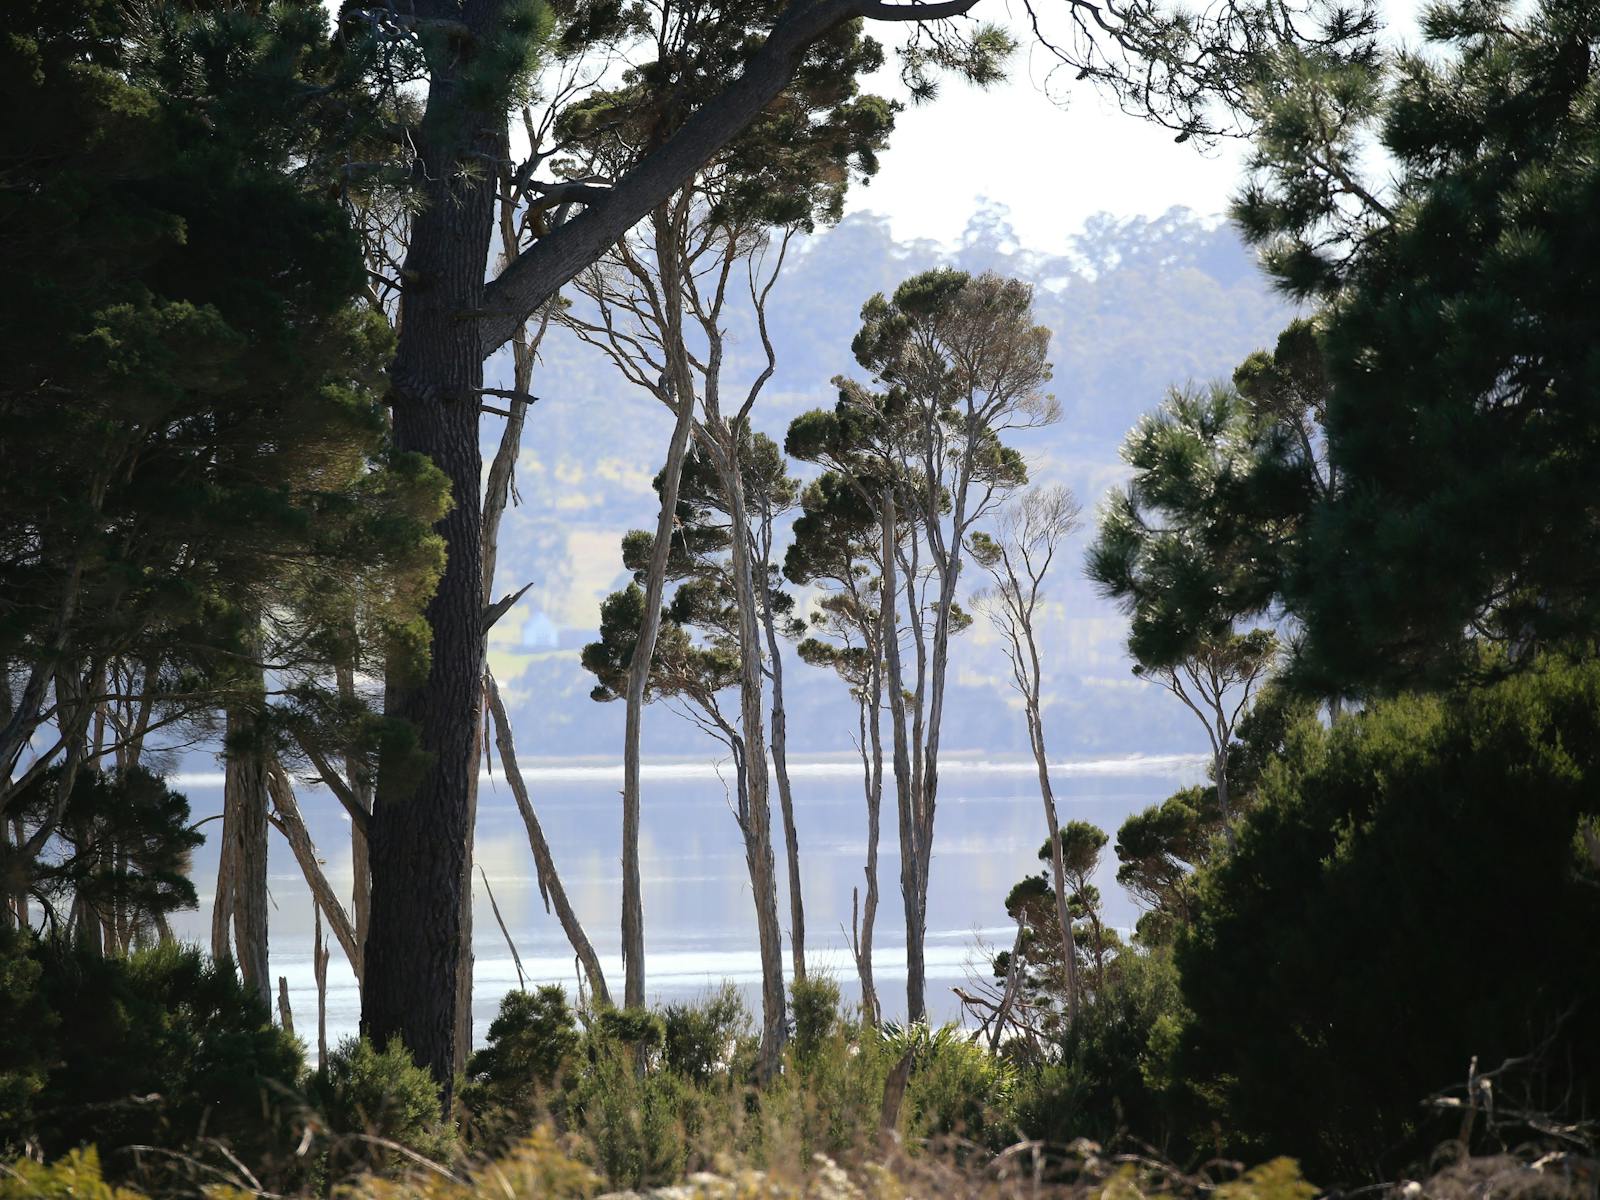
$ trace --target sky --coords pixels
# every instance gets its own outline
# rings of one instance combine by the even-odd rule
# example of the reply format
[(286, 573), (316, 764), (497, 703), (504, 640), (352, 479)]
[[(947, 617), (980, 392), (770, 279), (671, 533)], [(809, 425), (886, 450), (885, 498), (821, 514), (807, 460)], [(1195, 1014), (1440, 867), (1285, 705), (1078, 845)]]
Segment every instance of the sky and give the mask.
[[(903, 109), (877, 175), (866, 188), (853, 188), (847, 210), (886, 214), (897, 239), (930, 238), (946, 244), (955, 242), (981, 199), (1006, 206), (1021, 243), (1042, 253), (1063, 250), (1088, 217), (1104, 210), (1120, 217), (1157, 215), (1176, 205), (1206, 216), (1221, 215), (1242, 178), (1245, 144), (1229, 139), (1208, 150), (1174, 142), (1174, 134), (1121, 112), (1114, 101), (1086, 83), (1064, 86), (1053, 80), (1047, 96), (1044, 81), (1055, 60), (1018, 31), (1019, 46), (1005, 81), (987, 90), (946, 79), (935, 101)], [(906, 97), (892, 55), (885, 69), (865, 82), (865, 89), (898, 99)]]

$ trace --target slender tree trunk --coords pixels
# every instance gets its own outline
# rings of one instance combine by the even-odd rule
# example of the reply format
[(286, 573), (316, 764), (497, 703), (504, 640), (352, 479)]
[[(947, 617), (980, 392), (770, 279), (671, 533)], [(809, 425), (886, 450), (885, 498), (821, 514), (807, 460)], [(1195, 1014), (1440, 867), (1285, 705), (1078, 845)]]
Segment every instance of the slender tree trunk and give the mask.
[(317, 1069), (319, 1073), (326, 1071), (328, 1062), (326, 1009), (327, 993), (327, 971), (330, 955), (322, 929), (321, 920), (321, 906), (314, 903), (314, 928), (313, 965), (317, 994), (317, 1042), (318, 1052)]
[(658, 517), (645, 583), (641, 625), (630, 662), (626, 696), (623, 791), (621, 940), (624, 963), (624, 1005), (628, 1008), (642, 1007), (645, 1001), (645, 957), (640, 853), (642, 720), (650, 668), (659, 631), (660, 612), (670, 554), (682, 467), (693, 428), (696, 397), (682, 338), (682, 301), (677, 242), (671, 213), (663, 207), (652, 215), (661, 292), (667, 307), (664, 324), (669, 383), (675, 403), (675, 424), (663, 470)]
[(1006, 979), (1000, 1001), (996, 1008), (989, 1044), (990, 1055), (998, 1053), (1002, 1040), (1004, 1027), (1015, 1000), (1021, 976), (1021, 953), (1027, 925), (1025, 920), (1020, 920), (1009, 959)]
[(1236, 849), (1236, 833), (1231, 807), (1226, 746), (1214, 752), (1214, 772), (1219, 811), (1222, 821), (1227, 846), (1230, 853)]
[(1036, 694), (1027, 698), (1030, 741), (1034, 754), (1052, 854), (1051, 862), (1055, 883), (1055, 904), (1065, 965), (1069, 1020), (1076, 1022), (1079, 1016), (1081, 995), (1075, 938), (1067, 894), (1063, 848), (1061, 842), (1058, 815), (1049, 774), (1042, 725)]
[(755, 907), (762, 972), (762, 1032), (758, 1072), (764, 1081), (777, 1075), (787, 1034), (786, 996), (772, 844), (769, 780), (765, 742), (761, 637), (749, 539), (741, 533), (749, 528), (736, 432), (717, 419), (722, 444), (714, 453), (732, 529), (736, 531), (730, 542), (734, 593), (739, 616), (740, 690), (741, 723), (748, 802), (743, 826), (747, 858)]
[(516, 756), (510, 725), (493, 676), (486, 672), (485, 684), (503, 771), (511, 788), (527, 831), (541, 893), (548, 909), (553, 908), (565, 934), (583, 968), (596, 1003), (602, 1008), (611, 1006), (611, 999), (600, 962), (570, 902), (555, 865), (552, 853), (532, 805)]
[(217, 876), (213, 905), (210, 936), (212, 958), (219, 961), (231, 957), (231, 932), (233, 921), (234, 877), (234, 847), (237, 841), (236, 827), (238, 819), (235, 809), (228, 803), (226, 789), (225, 794), (219, 848)]
[(918, 834), (906, 723), (907, 717), (899, 644), (898, 620), (899, 588), (896, 569), (897, 527), (896, 502), (891, 488), (884, 489), (881, 512), (883, 573), (881, 606), (882, 638), (893, 727), (894, 770), (897, 788), (900, 877), (906, 924), (907, 984), (907, 1021), (920, 1022), (926, 1018), (923, 932), (917, 880)]
[(786, 753), (786, 714), (784, 702), (784, 679), (780, 648), (765, 567), (762, 563), (761, 614), (768, 650), (772, 686), (771, 723), (771, 749), (784, 833), (788, 875), (791, 928), (791, 953), (795, 980), (805, 980), (805, 923), (797, 827)]
[(289, 778), (279, 763), (273, 762), (268, 770), (267, 783), (275, 812), (272, 823), (289, 845), (312, 893), (319, 914), (317, 921), (320, 930), (320, 915), (324, 912), (358, 982), (364, 974), (361, 945), (353, 924), (327, 878), (298, 806)]
[[(364, 970), (361, 964), (370, 917), (371, 887), (368, 840), (365, 830), (359, 823), (351, 821), (351, 843), (353, 883), (351, 905), (353, 948), (346, 948), (359, 988), (364, 988)], [(346, 779), (359, 807), (370, 816), (373, 808), (373, 783), (366, 764), (360, 757), (351, 755), (344, 758)], [(353, 702), (355, 695), (353, 668), (341, 664), (336, 671), (338, 691), (344, 700)]]
[(622, 944), (625, 978), (624, 1005), (629, 1008), (642, 1007), (645, 1001), (645, 957), (640, 853), (642, 720), (649, 670), (657, 638), (682, 467), (693, 426), (694, 400), (692, 392), (678, 394), (675, 426), (663, 470), (661, 500), (653, 547), (645, 584), (641, 624), (629, 668), (625, 723), (622, 851)]
[(855, 956), (863, 993), (863, 1007), (867, 1020), (875, 1026), (881, 1021), (881, 1007), (876, 993), (872, 956), (876, 913), (879, 901), (878, 859), (881, 830), (882, 782), (882, 748), (879, 721), (882, 704), (882, 681), (881, 656), (874, 647), (867, 694), (862, 698), (860, 726), (867, 814), (867, 847), (865, 868), (866, 892), (859, 932), (856, 938)]
[[(428, 456), (449, 481), (453, 507), (437, 527), (449, 551), (445, 569), (425, 615), (432, 633), (430, 663), (423, 679), (394, 663), (386, 681), (385, 711), (412, 724), (425, 756), (381, 762), (369, 839), (372, 893), (361, 1029), (381, 1047), (398, 1038), (439, 1083), (446, 1110), (451, 1100), (463, 885), (465, 881), (483, 654), (479, 417), (484, 351), (479, 320), (493, 219), (494, 184), (482, 163), (493, 159), (504, 135), (504, 114), (475, 111), (462, 81), (472, 53), (452, 39), (440, 39), (432, 59), (425, 113), (415, 133), (420, 208), (411, 221), (395, 359), (390, 373), (393, 440), (398, 450)], [(499, 0), (468, 0), (459, 17), (476, 36), (487, 32), (502, 6)]]

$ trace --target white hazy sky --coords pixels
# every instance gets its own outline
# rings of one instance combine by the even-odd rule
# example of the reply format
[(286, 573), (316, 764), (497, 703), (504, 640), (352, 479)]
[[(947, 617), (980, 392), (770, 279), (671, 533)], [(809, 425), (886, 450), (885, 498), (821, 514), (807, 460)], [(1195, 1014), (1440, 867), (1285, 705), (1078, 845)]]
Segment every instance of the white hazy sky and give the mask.
[[(1055, 59), (1038, 47), (1026, 29), (1012, 19), (1011, 26), (1019, 47), (1003, 83), (985, 91), (948, 78), (933, 103), (903, 109), (879, 174), (867, 188), (854, 188), (846, 210), (886, 213), (897, 238), (928, 237), (945, 243), (956, 240), (982, 197), (1007, 206), (1021, 243), (1040, 252), (1060, 251), (1088, 216), (1104, 211), (1119, 217), (1155, 216), (1178, 204), (1205, 216), (1220, 216), (1242, 181), (1247, 145), (1242, 139), (1224, 139), (1208, 150), (1174, 142), (1174, 134), (1120, 111), (1113, 100), (1086, 82), (1074, 84), (1059, 76), (1046, 96), (1046, 78)], [(1417, 46), (1417, 0), (1379, 0), (1384, 41)], [(892, 52), (884, 70), (866, 84), (878, 94), (905, 99)], [(1005, 22), (1010, 6), (1000, 0), (977, 9), (981, 19)], [(882, 39), (887, 31), (876, 26), (872, 32)]]
[[(951, 79), (944, 82), (934, 102), (903, 109), (879, 173), (868, 187), (853, 189), (847, 210), (886, 213), (897, 237), (955, 241), (982, 197), (1007, 206), (1022, 244), (1037, 251), (1059, 251), (1090, 215), (1103, 210), (1119, 216), (1156, 215), (1178, 204), (1204, 215), (1220, 215), (1241, 181), (1245, 144), (1232, 138), (1208, 150), (1174, 142), (1174, 134), (1121, 112), (1115, 102), (1086, 83), (1052, 86), (1052, 95), (1045, 94), (1045, 77), (1053, 60), (1018, 34), (1021, 44), (1006, 81), (985, 91)], [(886, 69), (867, 83), (872, 91), (903, 98), (892, 56)]]

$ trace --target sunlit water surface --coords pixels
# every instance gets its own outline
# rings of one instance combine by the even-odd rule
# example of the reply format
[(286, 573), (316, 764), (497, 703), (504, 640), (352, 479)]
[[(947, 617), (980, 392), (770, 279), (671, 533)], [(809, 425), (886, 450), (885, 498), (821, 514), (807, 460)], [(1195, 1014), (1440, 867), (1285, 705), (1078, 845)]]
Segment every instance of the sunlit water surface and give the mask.
[[(729, 980), (754, 1003), (759, 971), (753, 909), (744, 853), (724, 782), (728, 769), (707, 763), (660, 763), (644, 767), (642, 856), (649, 998), (662, 1002), (698, 998)], [(935, 1020), (959, 1016), (952, 988), (987, 972), (983, 955), (1012, 937), (1002, 900), (1014, 882), (1038, 869), (1045, 824), (1033, 762), (954, 760), (941, 763), (926, 948), (929, 1008)], [(859, 995), (848, 943), (853, 888), (864, 890), (866, 820), (859, 762), (843, 758), (794, 763), (791, 768), (799, 828), (809, 963), (836, 978), (848, 999)], [(569, 895), (599, 953), (612, 990), (620, 991), (620, 766), (529, 762), (524, 773)], [(574, 960), (557, 921), (543, 910), (523, 825), (507, 785), (497, 774), (481, 781), (476, 852), (530, 983), (578, 984)], [(1203, 777), (1203, 765), (1192, 755), (1061, 762), (1051, 769), (1062, 820), (1092, 821), (1113, 836), (1124, 817)], [(316, 995), (312, 964), (312, 897), (287, 846), (273, 834), (270, 855), (272, 973), (285, 978), (298, 1030), (314, 1039)], [(888, 778), (884, 805), (874, 972), (886, 1017), (904, 1013), (905, 959), (892, 780)], [(480, 878), (474, 874), (475, 1041), (481, 1040), (504, 992), (518, 985), (516, 969)], [(352, 877), (348, 818), (325, 790), (301, 786), (300, 804), (334, 886), (347, 898)], [(330, 963), (327, 1020), (330, 1043), (356, 1032), (360, 1002), (353, 975), (335, 942)], [(173, 923), (180, 938), (206, 942), (219, 823), (211, 822), (212, 839), (194, 857), (200, 908)], [(1139, 911), (1115, 881), (1115, 860), (1108, 845), (1097, 880), (1111, 925), (1129, 930)], [(182, 776), (196, 819), (221, 809), (221, 775)], [(773, 812), (781, 889), (785, 880), (777, 812)], [(788, 899), (780, 893), (780, 915), (788, 938)]]

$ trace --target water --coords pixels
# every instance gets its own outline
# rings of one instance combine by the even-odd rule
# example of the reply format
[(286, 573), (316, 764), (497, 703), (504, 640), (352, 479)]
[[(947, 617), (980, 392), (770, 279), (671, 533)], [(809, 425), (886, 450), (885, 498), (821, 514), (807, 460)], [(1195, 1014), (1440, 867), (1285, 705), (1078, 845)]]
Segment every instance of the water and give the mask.
[[(646, 763), (643, 775), (642, 857), (648, 996), (654, 1003), (696, 998), (730, 980), (753, 1000), (759, 974), (754, 915), (742, 844), (730, 805), (731, 771), (725, 763)], [(1015, 881), (1038, 870), (1045, 825), (1032, 761), (943, 761), (930, 887), (926, 953), (929, 1008), (934, 1019), (954, 1019), (959, 1009), (950, 989), (985, 971), (983, 953), (1013, 936), (1002, 902)], [(570, 898), (600, 956), (611, 988), (620, 993), (620, 765), (529, 761), (523, 771)], [(866, 824), (859, 762), (843, 757), (792, 763), (807, 923), (808, 961), (838, 980), (848, 999), (858, 994), (848, 943), (853, 888), (864, 888)], [(497, 772), (480, 780), (477, 852), (530, 983), (560, 983), (575, 991), (578, 973), (558, 922), (542, 908), (525, 831), (509, 790)], [(1062, 762), (1051, 767), (1061, 818), (1092, 821), (1113, 836), (1124, 817), (1204, 777), (1201, 761), (1191, 755)], [(287, 979), (291, 1005), (303, 1037), (314, 1029), (316, 997), (312, 965), (313, 901), (288, 847), (274, 834), (270, 846), (271, 972)], [(892, 778), (886, 779), (874, 962), (880, 1000), (889, 1018), (904, 1013), (905, 956)], [(517, 985), (516, 970), (477, 873), (474, 877), (475, 1040), (480, 1042), (503, 994)], [(326, 791), (301, 784), (300, 804), (333, 886), (348, 898), (352, 883), (348, 817)], [(354, 1033), (360, 1012), (355, 980), (336, 943), (332, 943), (327, 1011), (330, 1042)], [(173, 922), (180, 937), (206, 943), (219, 824), (206, 825), (213, 838), (195, 856), (194, 870), (202, 905)], [(1109, 925), (1129, 930), (1139, 912), (1114, 879), (1116, 862), (1108, 844), (1097, 880)], [(221, 810), (221, 773), (180, 776), (196, 819)], [(779, 912), (787, 936), (789, 900), (780, 890)], [(780, 889), (785, 876), (776, 812)]]

